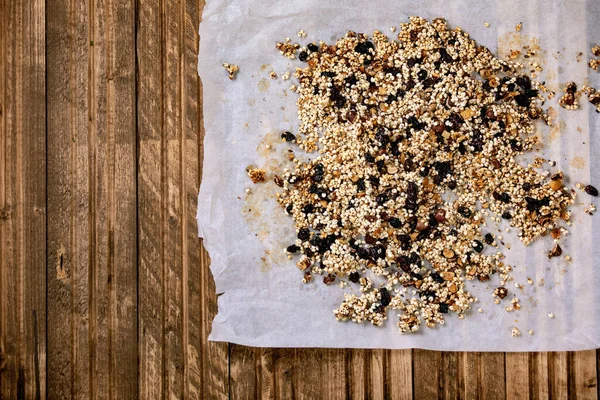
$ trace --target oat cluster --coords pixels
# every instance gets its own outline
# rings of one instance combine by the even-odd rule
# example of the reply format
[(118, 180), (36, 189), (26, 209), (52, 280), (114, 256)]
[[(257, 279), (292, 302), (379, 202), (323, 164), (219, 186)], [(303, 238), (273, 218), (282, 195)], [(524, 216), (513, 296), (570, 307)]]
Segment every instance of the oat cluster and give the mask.
[[(446, 313), (453, 312), (462, 318), (476, 299), (465, 288), (465, 280), (487, 281), (496, 273), (502, 285), (508, 278), (511, 268), (503, 262), (500, 239), (486, 227), (485, 219), (514, 226), (525, 245), (541, 235), (551, 234), (557, 240), (565, 230), (559, 225), (569, 220), (573, 193), (563, 185), (563, 174), (538, 172), (535, 165), (523, 165), (515, 158), (530, 151), (538, 141), (533, 125), (536, 119), (548, 120), (541, 106), (540, 83), (521, 73), (519, 64), (501, 60), (459, 28), (449, 29), (444, 19), (427, 20), (412, 16), (409, 23), (402, 24), (395, 41), (377, 30), (370, 36), (349, 32), (332, 45), (316, 42), (300, 48), (286, 41), (276, 47), (289, 58), (299, 49), (298, 59), (307, 65), (296, 70), (300, 125), (298, 133), (283, 132), (282, 139), (316, 155), (305, 162), (294, 156), (295, 168), (283, 171), (276, 179), (282, 190), (277, 200), (294, 219), (298, 239), (285, 250), (295, 257), (307, 283), (319, 275), (327, 285), (342, 281), (356, 286), (355, 294), (347, 294), (334, 312), (337, 319), (381, 325), (391, 309), (400, 311), (398, 326), (401, 332), (414, 332), (423, 324), (429, 327), (444, 323)], [(509, 294), (503, 285), (493, 291), (498, 302)], [(509, 307), (518, 308), (518, 299)]]

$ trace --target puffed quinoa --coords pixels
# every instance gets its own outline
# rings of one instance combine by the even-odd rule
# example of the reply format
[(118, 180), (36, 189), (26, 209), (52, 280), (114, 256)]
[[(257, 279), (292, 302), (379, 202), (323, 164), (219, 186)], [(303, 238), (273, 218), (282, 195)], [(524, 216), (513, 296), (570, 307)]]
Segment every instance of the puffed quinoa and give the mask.
[[(445, 322), (445, 314), (452, 312), (464, 319), (476, 299), (467, 291), (466, 281), (486, 282), (497, 274), (503, 282), (510, 282), (512, 267), (504, 263), (493, 236), (481, 231), (489, 218), (518, 229), (518, 238), (526, 245), (554, 230), (569, 219), (568, 208), (574, 203), (571, 191), (564, 186), (562, 173), (539, 172), (518, 162), (516, 157), (532, 151), (539, 140), (533, 123), (538, 119), (550, 124), (550, 112), (542, 108), (542, 92), (549, 92), (541, 83), (531, 79), (521, 63), (501, 60), (459, 28), (450, 29), (443, 18), (431, 20), (411, 16), (408, 23), (402, 23), (395, 41), (376, 30), (371, 36), (351, 31), (331, 45), (322, 42), (303, 48), (287, 39), (275, 46), (285, 56), (305, 63), (293, 73), (299, 84), (289, 88), (298, 94), (297, 106), (300, 126), (291, 143), (316, 156), (303, 160), (292, 154), (296, 166), (281, 173), (282, 189), (276, 200), (295, 221), (300, 258), (297, 264), (308, 283), (314, 274), (323, 275), (326, 285), (344, 277), (361, 291), (346, 295), (334, 314), (337, 320), (382, 325), (392, 308), (401, 312), (397, 325), (401, 332), (415, 332), (423, 324), (430, 328)], [(559, 102), (564, 108), (577, 108), (577, 87), (571, 82)], [(508, 295), (508, 290), (502, 285), (493, 291), (495, 304)], [(520, 310), (519, 298), (514, 297), (506, 311)], [(531, 71), (543, 69), (537, 62), (530, 62)], [(522, 333), (514, 326), (512, 336)], [(544, 159), (534, 166), (543, 168)], [(281, 78), (289, 79), (288, 71)]]
[(513, 327), (511, 331), (511, 336), (513, 337), (517, 337), (521, 335), (521, 331), (516, 327)]

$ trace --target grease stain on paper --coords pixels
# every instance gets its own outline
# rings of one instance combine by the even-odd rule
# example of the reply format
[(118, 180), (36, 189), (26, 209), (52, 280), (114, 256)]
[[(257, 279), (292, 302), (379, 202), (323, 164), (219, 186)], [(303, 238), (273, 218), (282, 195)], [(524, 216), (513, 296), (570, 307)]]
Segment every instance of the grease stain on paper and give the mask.
[(268, 80), (264, 78), (263, 78), (258, 82), (257, 86), (259, 90), (259, 91), (264, 92), (268, 91), (270, 84)]
[(571, 160), (570, 165), (573, 167), (578, 169), (582, 169), (584, 168), (586, 164), (586, 160), (583, 158), (579, 156), (576, 156)]

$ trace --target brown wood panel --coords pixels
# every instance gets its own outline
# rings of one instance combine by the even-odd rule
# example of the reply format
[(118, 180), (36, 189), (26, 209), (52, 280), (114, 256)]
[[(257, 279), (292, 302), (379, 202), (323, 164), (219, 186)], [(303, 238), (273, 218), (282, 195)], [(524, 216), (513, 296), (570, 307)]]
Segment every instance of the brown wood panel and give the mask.
[(174, 0), (167, 1), (141, 0), (138, 4), (137, 50), (138, 62), (138, 163), (139, 273), (140, 334), (139, 355), (141, 360), (139, 384), (142, 398), (169, 397), (200, 398), (204, 385), (211, 386), (211, 380), (203, 380), (203, 369), (208, 359), (202, 346), (207, 333), (204, 319), (211, 313), (202, 297), (210, 292), (203, 291), (202, 285), (208, 283), (205, 274), (207, 258), (202, 255), (197, 233), (195, 214), (200, 175), (199, 158), (201, 150), (201, 92), (196, 70), (198, 42), (197, 29), (203, 4), (196, 1)]
[(46, 380), (46, 304), (45, 292), (46, 222), (46, 159), (45, 54), (45, 2), (39, 0), (25, 1), (0, 1), (0, 398), (41, 398), (45, 396)]
[(48, 251), (47, 258), (48, 294), (48, 396), (52, 398), (128, 398), (137, 396), (137, 292), (135, 74), (135, 6), (133, 1), (115, 2), (74, 2), (66, 0), (48, 0), (47, 76), (48, 88)]
[(412, 351), (413, 350), (389, 350), (388, 353), (387, 364), (388, 386), (388, 398), (396, 400), (412, 399), (413, 387)]
[(435, 399), (442, 398), (443, 394), (440, 388), (445, 382), (441, 381), (442, 357), (443, 353), (439, 352), (419, 349), (413, 350), (413, 395), (415, 399)]

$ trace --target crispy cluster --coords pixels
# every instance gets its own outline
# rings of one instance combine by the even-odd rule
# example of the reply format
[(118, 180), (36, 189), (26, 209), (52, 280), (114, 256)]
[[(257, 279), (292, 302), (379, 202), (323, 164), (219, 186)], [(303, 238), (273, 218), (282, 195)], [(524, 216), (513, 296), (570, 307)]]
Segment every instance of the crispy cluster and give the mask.
[[(297, 240), (285, 250), (290, 254), (301, 253), (297, 265), (307, 283), (316, 275), (323, 275), (325, 284), (337, 279), (358, 285), (361, 294), (346, 294), (335, 314), (337, 319), (382, 325), (390, 308), (401, 311), (397, 327), (403, 332), (417, 331), (422, 323), (429, 327), (444, 323), (444, 313), (453, 312), (462, 317), (476, 299), (466, 289), (465, 280), (487, 281), (496, 272), (504, 282), (512, 268), (504, 264), (494, 236), (485, 229), (485, 218), (518, 228), (520, 238), (526, 245), (539, 236), (558, 229), (559, 220), (569, 220), (568, 206), (573, 202), (571, 192), (562, 185), (562, 173), (554, 179), (516, 161), (515, 157), (530, 151), (539, 139), (534, 134), (533, 120), (548, 117), (540, 107), (540, 84), (519, 73), (518, 65), (499, 59), (459, 28), (450, 30), (442, 18), (430, 22), (413, 16), (402, 26), (395, 41), (377, 31), (370, 37), (350, 32), (333, 45), (311, 43), (300, 51), (307, 66), (296, 71), (300, 127), (297, 136), (285, 131), (282, 138), (318, 155), (307, 162), (296, 159), (295, 169), (282, 171), (283, 188), (277, 199), (295, 221)], [(500, 299), (508, 294), (503, 286), (493, 293)]]

